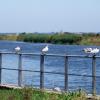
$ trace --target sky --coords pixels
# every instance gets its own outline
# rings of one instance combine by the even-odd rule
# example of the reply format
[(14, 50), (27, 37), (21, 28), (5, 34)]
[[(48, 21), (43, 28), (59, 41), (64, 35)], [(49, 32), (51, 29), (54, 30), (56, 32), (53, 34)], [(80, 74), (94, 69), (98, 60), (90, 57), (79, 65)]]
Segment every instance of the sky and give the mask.
[(0, 33), (4, 33), (23, 32), (57, 32), (61, 31), (68, 32), (100, 32), (100, 0), (0, 0)]

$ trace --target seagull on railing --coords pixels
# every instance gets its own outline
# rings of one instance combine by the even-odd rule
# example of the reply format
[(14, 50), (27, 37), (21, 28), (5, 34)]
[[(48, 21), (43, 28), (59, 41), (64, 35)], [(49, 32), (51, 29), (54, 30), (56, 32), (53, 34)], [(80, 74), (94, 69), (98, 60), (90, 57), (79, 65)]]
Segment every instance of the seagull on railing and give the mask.
[(42, 53), (45, 54), (47, 51), (48, 53), (49, 48), (48, 50), (48, 45), (47, 45), (42, 49)]
[(93, 48), (85, 48), (82, 50), (86, 53), (91, 53), (92, 49)]
[(90, 53), (91, 54), (95, 54), (99, 53), (99, 49), (97, 48), (84, 48), (84, 50), (83, 51), (88, 54)]
[(21, 49), (18, 45), (16, 48), (15, 46), (15, 51), (16, 53), (20, 52)]
[(97, 48), (95, 48), (90, 52), (95, 54), (98, 53), (99, 53), (99, 49)]

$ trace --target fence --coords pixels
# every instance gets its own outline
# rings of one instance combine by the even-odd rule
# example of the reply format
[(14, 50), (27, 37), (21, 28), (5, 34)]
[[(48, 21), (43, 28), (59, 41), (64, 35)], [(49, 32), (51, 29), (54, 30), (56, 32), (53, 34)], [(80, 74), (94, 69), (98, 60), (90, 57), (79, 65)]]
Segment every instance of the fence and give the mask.
[[(77, 58), (75, 57), (84, 58), (91, 58), (92, 60), (92, 75), (90, 76), (86, 76), (88, 77), (92, 77), (92, 84), (91, 82), (92, 86), (92, 95), (96, 95), (96, 76), (97, 78), (96, 73), (96, 58), (100, 58), (100, 56), (93, 55), (89, 56), (85, 55), (68, 55), (52, 54), (38, 54), (34, 53), (36, 54), (32, 53), (22, 53), (6, 52), (1, 52), (0, 55), (0, 84), (2, 84), (2, 69), (7, 70), (17, 70), (18, 72), (18, 86), (22, 86), (22, 71), (33, 72), (39, 72), (40, 74), (40, 89), (44, 89), (44, 73), (56, 74), (60, 74), (64, 75), (64, 90), (67, 91), (68, 91), (68, 76), (73, 74), (69, 74), (68, 71), (68, 61), (70, 57), (74, 57)], [(44, 65), (45, 59), (44, 61), (45, 56), (61, 57), (65, 58), (64, 59), (64, 73), (58, 72), (52, 72), (44, 71)], [(40, 56), (40, 71), (27, 70), (23, 70), (22, 67), (22, 55), (29, 55)], [(2, 65), (2, 54), (14, 54), (18, 55), (18, 67), (17, 69), (13, 68), (3, 68)], [(80, 76), (78, 73), (77, 76), (79, 75)]]

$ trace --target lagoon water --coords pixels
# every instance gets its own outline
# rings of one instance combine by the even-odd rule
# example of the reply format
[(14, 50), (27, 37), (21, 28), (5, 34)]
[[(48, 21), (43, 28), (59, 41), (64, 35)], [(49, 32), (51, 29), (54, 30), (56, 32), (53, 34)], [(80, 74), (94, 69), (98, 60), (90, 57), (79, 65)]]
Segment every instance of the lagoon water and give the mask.
[[(91, 58), (70, 58), (69, 61), (68, 66), (69, 74), (75, 74), (73, 75), (69, 75), (68, 79), (69, 79), (68, 85), (69, 89), (69, 90), (73, 90), (80, 89), (80, 88), (85, 90), (89, 93), (91, 93), (92, 89), (92, 78), (90, 77), (86, 77), (86, 75), (92, 75), (92, 62)], [(41, 49), (47, 44), (33, 43), (18, 42), (4, 41), (0, 41), (0, 52), (14, 52), (14, 48), (17, 46), (20, 46), (21, 48), (21, 52), (30, 53), (41, 53)], [(61, 54), (80, 55), (85, 55), (85, 53), (81, 50), (86, 47), (96, 47), (100, 49), (100, 46), (89, 46), (71, 45), (61, 45), (49, 44), (49, 50), (47, 54)], [(54, 72), (64, 72), (64, 58), (58, 57), (52, 57), (46, 56), (45, 59), (45, 71)], [(59, 87), (62, 89), (64, 89), (64, 75), (53, 74), (49, 74), (45, 73), (44, 76), (45, 84), (45, 88), (50, 88)], [(41, 70), (40, 69), (40, 57), (38, 56), (31, 56), (27, 55), (22, 57), (22, 65), (23, 69), (27, 69), (37, 71)], [(34, 87), (39, 87), (40, 77), (39, 78), (40, 74), (37, 72), (27, 72), (23, 71), (23, 85), (30, 85)], [(18, 72), (13, 70), (4, 70), (3, 68), (2, 73), (2, 83), (5, 84), (17, 84)], [(3, 56), (2, 63), (2, 67), (5, 68), (18, 68), (18, 56), (13, 54), (14, 55), (4, 54)], [(96, 79), (96, 90), (99, 95), (100, 93), (100, 58), (97, 58), (96, 61), (96, 75), (98, 76)], [(77, 74), (82, 75), (84, 76), (77, 76)], [(100, 55), (100, 52), (99, 54), (96, 55)]]

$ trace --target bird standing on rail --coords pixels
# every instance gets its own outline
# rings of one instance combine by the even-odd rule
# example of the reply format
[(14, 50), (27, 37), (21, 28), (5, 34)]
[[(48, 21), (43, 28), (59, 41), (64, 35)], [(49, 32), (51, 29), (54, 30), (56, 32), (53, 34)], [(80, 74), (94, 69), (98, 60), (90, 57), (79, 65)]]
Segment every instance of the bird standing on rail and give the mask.
[(95, 48), (90, 52), (94, 54), (99, 53), (99, 49), (97, 48)]
[(92, 49), (93, 48), (85, 48), (82, 50), (86, 53), (91, 53)]
[(83, 52), (84, 51), (86, 53), (92, 54), (96, 54), (99, 53), (99, 49), (97, 48), (84, 48)]
[(46, 45), (42, 50), (42, 54), (46, 54), (44, 53), (48, 52), (49, 48), (48, 50), (48, 45)]
[(16, 53), (20, 52), (21, 49), (18, 45), (16, 48), (15, 46), (15, 51)]

